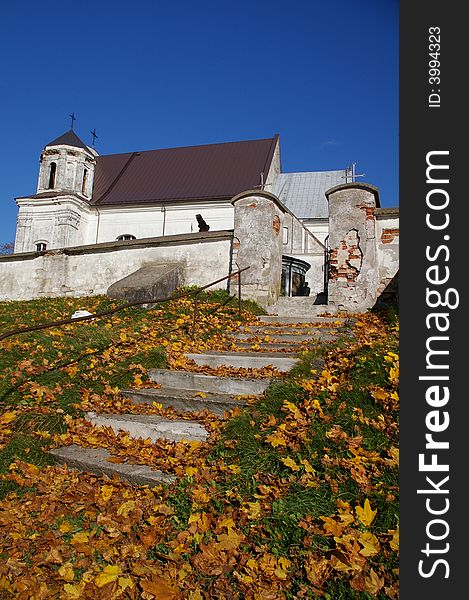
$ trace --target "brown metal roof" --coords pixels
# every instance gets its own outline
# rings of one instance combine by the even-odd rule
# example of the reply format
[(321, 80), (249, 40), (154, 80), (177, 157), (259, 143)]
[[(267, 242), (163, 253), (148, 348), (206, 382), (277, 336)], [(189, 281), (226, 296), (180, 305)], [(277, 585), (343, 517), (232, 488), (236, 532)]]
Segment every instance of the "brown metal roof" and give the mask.
[(279, 136), (275, 134), (273, 138), (197, 146), (175, 148), (101, 156), (97, 157), (93, 189), (92, 204), (106, 205), (135, 204), (190, 199), (230, 198), (243, 191), (261, 185), (261, 171), (267, 176)]

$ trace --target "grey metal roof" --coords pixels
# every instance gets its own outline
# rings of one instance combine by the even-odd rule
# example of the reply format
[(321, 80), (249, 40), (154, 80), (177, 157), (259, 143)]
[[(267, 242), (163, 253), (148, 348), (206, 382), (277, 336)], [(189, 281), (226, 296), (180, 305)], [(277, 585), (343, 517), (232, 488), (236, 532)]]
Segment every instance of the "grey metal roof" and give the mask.
[(309, 219), (314, 218), (328, 218), (328, 203), (325, 195), (325, 191), (334, 186), (346, 183), (346, 179), (347, 169), (342, 170), (313, 172), (282, 173), (277, 176), (273, 185), (272, 192), (299, 218)]

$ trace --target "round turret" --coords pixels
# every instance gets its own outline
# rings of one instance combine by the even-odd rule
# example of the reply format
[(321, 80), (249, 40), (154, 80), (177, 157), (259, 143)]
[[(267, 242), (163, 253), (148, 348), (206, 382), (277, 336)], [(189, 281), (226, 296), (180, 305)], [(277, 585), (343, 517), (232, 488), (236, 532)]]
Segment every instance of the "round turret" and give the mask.
[(37, 192), (73, 193), (86, 198), (91, 198), (97, 152), (84, 144), (72, 129), (46, 145), (40, 157), (40, 168)]

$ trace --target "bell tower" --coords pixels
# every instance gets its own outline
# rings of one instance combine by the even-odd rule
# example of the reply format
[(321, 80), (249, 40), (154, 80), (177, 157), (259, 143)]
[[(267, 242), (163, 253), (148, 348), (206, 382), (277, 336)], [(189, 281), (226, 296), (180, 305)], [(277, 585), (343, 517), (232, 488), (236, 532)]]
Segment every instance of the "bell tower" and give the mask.
[(91, 198), (97, 152), (84, 144), (71, 128), (65, 134), (45, 145), (40, 158), (40, 166), (37, 193), (65, 194), (70, 193), (89, 199)]

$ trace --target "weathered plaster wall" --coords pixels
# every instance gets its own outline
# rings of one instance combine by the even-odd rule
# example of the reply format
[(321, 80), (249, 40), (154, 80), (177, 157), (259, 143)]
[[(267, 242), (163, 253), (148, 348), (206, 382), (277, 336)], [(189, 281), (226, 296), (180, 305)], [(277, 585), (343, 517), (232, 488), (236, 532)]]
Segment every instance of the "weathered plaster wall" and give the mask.
[(234, 215), (233, 271), (249, 266), (248, 270), (242, 274), (242, 293), (244, 297), (250, 298), (258, 302), (262, 305), (269, 305), (275, 302), (280, 293), (282, 262), (282, 252), (283, 242), (282, 238), (284, 211), (274, 195), (264, 191), (248, 191), (233, 198)]
[(393, 278), (399, 269), (399, 213), (398, 209), (379, 209), (375, 209), (376, 227), (377, 257), (379, 273), (379, 280), (378, 295), (382, 292)]
[(377, 189), (371, 185), (359, 183), (338, 185), (325, 192), (329, 202), (329, 228), (330, 268), (328, 288), (328, 303), (353, 311), (361, 311), (372, 307), (376, 300), (379, 281), (378, 262), (376, 238), (376, 226), (374, 212), (379, 200)]
[(253, 299), (265, 306), (275, 303), (280, 293), (282, 265), (282, 255), (294, 256), (313, 264), (307, 275), (307, 281), (313, 294), (323, 290), (323, 276), (324, 248), (293, 214), (281, 203), (277, 197), (269, 192), (252, 190), (236, 196), (232, 201), (235, 208), (234, 223), (233, 269), (250, 266), (249, 270), (242, 274), (243, 295)]
[[(185, 266), (183, 274), (183, 285), (203, 285), (229, 274), (232, 239), (232, 231), (221, 231), (138, 240), (93, 245), (39, 253), (5, 255), (0, 257), (0, 300), (27, 300), (40, 297), (79, 296), (105, 294), (110, 285), (149, 263), (181, 263)], [(217, 287), (226, 288), (226, 282), (222, 282)]]

